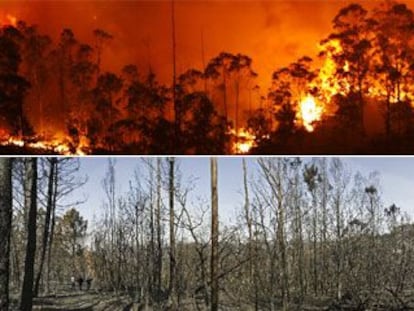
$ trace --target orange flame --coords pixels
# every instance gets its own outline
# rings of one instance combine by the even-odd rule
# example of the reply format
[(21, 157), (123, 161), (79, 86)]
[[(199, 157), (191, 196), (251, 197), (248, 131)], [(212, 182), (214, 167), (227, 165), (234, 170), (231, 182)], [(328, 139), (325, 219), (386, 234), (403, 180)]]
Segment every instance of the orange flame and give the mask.
[(52, 140), (48, 141), (42, 140), (34, 142), (27, 142), (19, 138), (10, 136), (9, 138), (0, 142), (0, 146), (14, 146), (21, 147), (26, 146), (30, 148), (43, 150), (59, 154), (66, 155), (87, 155), (86, 149), (87, 151), (87, 146), (80, 144), (76, 149), (74, 153), (69, 144), (58, 140)]
[(321, 120), (323, 109), (322, 105), (317, 104), (317, 103), (314, 97), (310, 95), (308, 95), (304, 100), (300, 102), (300, 108), (298, 112), (298, 116), (301, 121), (302, 121), (303, 125), (308, 132), (312, 132), (314, 129), (313, 123)]
[[(339, 40), (331, 40), (323, 45), (319, 45), (319, 49), (325, 52), (325, 57), (322, 66), (319, 71), (317, 78), (308, 86), (310, 90), (316, 88), (321, 91), (317, 99), (313, 96), (308, 94), (306, 97), (299, 102), (299, 107), (296, 118), (305, 128), (309, 132), (314, 131), (315, 124), (322, 119), (323, 115), (332, 114), (335, 109), (331, 105), (331, 99), (334, 95), (339, 94), (345, 95), (350, 89), (349, 81), (345, 79), (338, 79), (336, 73), (339, 68), (337, 62), (333, 59), (337, 54), (342, 52), (342, 48)], [(345, 62), (341, 69), (345, 72), (350, 72), (349, 63)]]
[(251, 148), (255, 147), (255, 135), (254, 135), (248, 130), (244, 128), (239, 128), (236, 132), (233, 128), (230, 133), (235, 137), (235, 141), (233, 144), (232, 148), (232, 152), (235, 154), (245, 154), (249, 152)]

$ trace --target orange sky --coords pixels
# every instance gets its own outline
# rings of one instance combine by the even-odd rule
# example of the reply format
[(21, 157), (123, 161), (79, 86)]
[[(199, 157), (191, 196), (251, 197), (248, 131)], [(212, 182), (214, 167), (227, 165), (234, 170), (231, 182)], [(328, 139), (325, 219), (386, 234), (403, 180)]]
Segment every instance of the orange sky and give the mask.
[[(340, 8), (354, 1), (324, 0), (264, 0), (260, 1), (218, 0), (203, 1), (199, 0), (176, 0), (177, 42), (177, 67), (179, 72), (192, 67), (202, 68), (201, 33), (204, 33), (205, 62), (222, 51), (246, 54), (253, 58), (253, 67), (259, 74), (261, 84), (267, 87), (273, 71), (304, 55), (315, 57), (317, 43), (329, 34), (332, 20)], [(104, 63), (108, 69), (119, 72), (123, 65), (130, 63), (138, 64), (141, 70), (147, 70), (150, 63), (162, 82), (171, 81), (171, 19), (170, 12), (171, 4), (169, 0), (159, 1), (113, 1), (61, 0), (55, 1), (21, 0), (16, 1), (0, 0), (0, 16), (8, 13), (16, 15), (22, 19), (39, 25), (42, 32), (46, 32), (56, 38), (63, 27), (72, 28), (77, 38), (84, 42), (90, 40), (92, 29), (101, 28), (114, 35), (114, 39), (106, 52)], [(376, 1), (358, 1), (369, 8)], [(406, 1), (413, 8), (414, 0)]]

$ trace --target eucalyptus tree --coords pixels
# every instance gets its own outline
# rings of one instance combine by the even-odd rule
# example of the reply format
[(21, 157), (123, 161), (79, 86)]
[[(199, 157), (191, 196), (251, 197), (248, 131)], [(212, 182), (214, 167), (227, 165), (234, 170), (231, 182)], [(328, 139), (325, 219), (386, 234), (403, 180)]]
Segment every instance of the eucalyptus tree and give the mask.
[[(339, 46), (332, 54), (332, 58), (337, 66), (333, 77), (338, 80), (341, 87), (338, 94), (343, 100), (339, 101), (341, 103), (338, 112), (347, 114), (351, 113), (356, 115), (355, 123), (356, 129), (360, 132), (364, 133), (365, 129), (364, 122), (364, 109), (366, 100), (365, 95), (368, 94), (369, 85), (368, 81), (368, 75), (372, 58), (372, 29), (374, 22), (368, 15), (368, 11), (359, 4), (350, 4), (339, 11), (333, 20), (333, 25), (334, 31), (325, 39), (321, 41), (321, 46), (328, 45)], [(327, 54), (324, 50), (320, 55), (323, 56)], [(350, 117), (351, 122), (354, 118)]]

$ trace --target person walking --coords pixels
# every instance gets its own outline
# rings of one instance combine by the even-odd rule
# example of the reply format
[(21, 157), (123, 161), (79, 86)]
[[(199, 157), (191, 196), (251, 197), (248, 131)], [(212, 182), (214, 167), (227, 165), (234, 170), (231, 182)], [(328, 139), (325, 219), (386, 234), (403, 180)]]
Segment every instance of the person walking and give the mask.
[(71, 289), (74, 290), (76, 286), (75, 278), (76, 277), (72, 275), (70, 279), (71, 283)]
[(80, 276), (78, 279), (79, 290), (81, 291), (82, 290), (82, 286), (84, 279)]
[(87, 278), (86, 281), (87, 287), (87, 291), (90, 289), (92, 280), (94, 279), (90, 278)]

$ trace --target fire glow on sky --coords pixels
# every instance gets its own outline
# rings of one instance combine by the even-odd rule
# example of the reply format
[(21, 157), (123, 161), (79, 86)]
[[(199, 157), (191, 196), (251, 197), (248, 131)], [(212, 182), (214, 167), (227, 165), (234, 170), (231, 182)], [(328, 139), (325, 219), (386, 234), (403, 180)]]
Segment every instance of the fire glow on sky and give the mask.
[[(189, 1), (175, 1), (177, 52), (177, 76), (189, 68), (202, 69), (211, 58), (224, 51), (246, 54), (253, 59), (253, 69), (258, 72), (257, 83), (260, 87), (261, 95), (265, 95), (270, 78), (273, 71), (294, 61), (304, 55), (314, 59), (313, 66), (318, 68), (315, 79), (300, 90), (301, 95), (291, 99), (295, 106), (295, 124), (309, 132), (316, 131), (319, 123), (332, 113), (331, 100), (335, 94), (346, 95), (350, 90), (350, 85), (346, 78), (340, 79), (332, 79), (337, 71), (351, 72), (348, 62), (339, 68), (334, 56), (343, 52), (339, 41), (331, 40), (324, 46), (318, 44), (332, 29), (331, 21), (339, 9), (353, 1)], [(102, 56), (104, 69), (119, 73), (123, 65), (138, 62), (139, 74), (145, 75), (149, 67), (155, 72), (161, 83), (171, 84), (171, 48), (170, 1), (123, 1), (121, 6), (118, 1), (85, 1), (77, 7), (65, 1), (44, 1), (22, 2), (5, 0), (0, 2), (0, 24), (16, 26), (20, 18), (30, 24), (38, 24), (40, 32), (50, 35), (55, 41), (62, 29), (71, 28), (80, 42), (92, 42), (91, 33), (94, 28), (103, 28), (115, 37)], [(33, 148), (46, 148), (55, 152), (70, 153), (75, 149), (78, 154), (88, 149), (88, 138), (80, 136), (81, 148), (69, 148), (70, 137), (51, 135), (40, 135), (35, 142), (24, 144)], [(227, 134), (232, 136), (233, 145), (228, 148), (235, 153), (248, 153), (255, 145), (255, 136), (247, 128), (246, 120), (230, 121), (240, 125), (237, 129), (231, 128)], [(260, 105), (259, 100), (249, 101), (242, 97), (240, 101), (240, 117), (247, 109), (254, 110)], [(21, 137), (5, 135), (1, 135), (5, 144), (22, 145), (23, 141)], [(367, 9), (376, 2), (368, 1), (364, 5)], [(380, 92), (373, 86), (370, 91), (370, 95)], [(325, 56), (318, 60), (317, 53), (322, 51)], [(400, 99), (391, 97), (391, 103)], [(412, 5), (413, 1), (407, 0), (408, 5)], [(313, 19), (306, 18), (311, 14)], [(316, 88), (318, 92), (310, 92)]]
[[(296, 117), (300, 124), (309, 132), (314, 131), (315, 124), (321, 120), (324, 111), (322, 102), (318, 101), (311, 95), (307, 95), (307, 97), (300, 101)], [(241, 154), (248, 153), (251, 148), (255, 146), (255, 136), (243, 127), (241, 127), (240, 129), (230, 131), (232, 136), (236, 137), (234, 145), (232, 149), (234, 153)], [(69, 147), (63, 140), (60, 142), (56, 139), (52, 139), (49, 141), (38, 141), (35, 143), (25, 144), (32, 148), (44, 148), (51, 151), (66, 154), (70, 154), (71, 152)], [(326, 89), (324, 93), (336, 92), (339, 86), (328, 85), (327, 79), (334, 69), (333, 63), (328, 57), (321, 71), (320, 70), (320, 75), (322, 83), (322, 87)], [(18, 18), (8, 13), (3, 15), (2, 21), (3, 25), (9, 25), (16, 26)], [(20, 146), (24, 145), (24, 141), (18, 138), (9, 136), (2, 144), (5, 145), (13, 145)], [(82, 148), (87, 148), (87, 143), (85, 139), (83, 139), (84, 143), (81, 149), (79, 146), (76, 150), (76, 154), (83, 154)], [(340, 50), (340, 46), (335, 46), (334, 52)], [(333, 55), (328, 53), (329, 57)]]
[(17, 17), (14, 16), (10, 14), (5, 14), (2, 16), (1, 14), (0, 17), (1, 25), (5, 26), (6, 25), (16, 26), (18, 21)]

